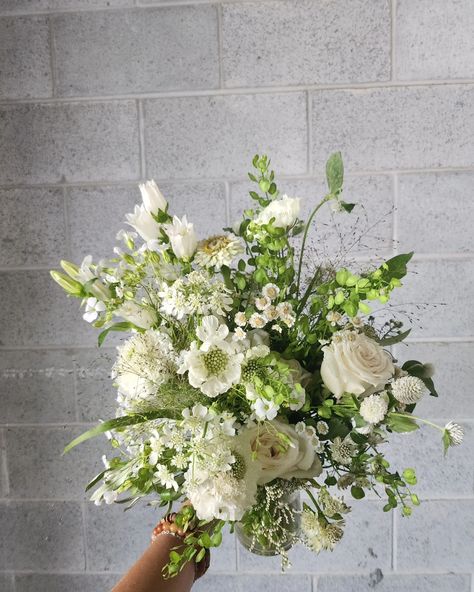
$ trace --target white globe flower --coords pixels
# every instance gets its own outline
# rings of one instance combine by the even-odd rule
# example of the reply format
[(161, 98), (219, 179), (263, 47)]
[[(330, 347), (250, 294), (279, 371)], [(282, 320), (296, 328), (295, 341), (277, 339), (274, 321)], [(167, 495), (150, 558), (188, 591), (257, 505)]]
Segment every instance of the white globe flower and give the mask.
[(377, 424), (383, 420), (388, 410), (388, 403), (385, 396), (374, 394), (363, 399), (360, 408), (360, 415), (365, 421), (371, 424)]
[(253, 222), (258, 225), (268, 224), (273, 218), (273, 227), (286, 228), (293, 225), (297, 219), (300, 211), (300, 198), (291, 198), (286, 195), (283, 195), (282, 199), (273, 201), (265, 208), (261, 211)]
[(146, 210), (150, 213), (156, 214), (159, 210), (165, 211), (167, 206), (167, 202), (154, 180), (150, 180), (138, 185), (142, 196), (143, 204)]
[(398, 401), (404, 404), (413, 404), (418, 402), (428, 390), (423, 382), (420, 378), (408, 375), (399, 378), (393, 382), (391, 386), (393, 395)]
[(188, 222), (185, 215), (180, 219), (174, 215), (172, 224), (163, 225), (166, 231), (170, 240), (172, 249), (178, 259), (189, 259), (194, 255), (198, 243), (193, 224)]
[(354, 331), (344, 330), (334, 334), (331, 343), (323, 348), (324, 356), (321, 368), (321, 376), (325, 385), (334, 395), (338, 399), (346, 392), (357, 395), (364, 393), (370, 387), (383, 387), (388, 380), (392, 377), (395, 371), (391, 356), (378, 344), (364, 334), (360, 334)]

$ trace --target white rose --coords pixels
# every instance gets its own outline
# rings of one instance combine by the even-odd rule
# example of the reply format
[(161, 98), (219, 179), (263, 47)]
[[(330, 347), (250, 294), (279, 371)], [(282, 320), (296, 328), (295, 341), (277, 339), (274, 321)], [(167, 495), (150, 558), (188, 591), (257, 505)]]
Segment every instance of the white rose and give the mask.
[(162, 194), (154, 180), (150, 180), (145, 182), (144, 184), (139, 184), (139, 188), (142, 196), (143, 204), (146, 210), (150, 213), (156, 213), (160, 210), (165, 211), (167, 205), (167, 201)]
[(193, 224), (188, 222), (186, 216), (183, 216), (181, 220), (175, 215), (173, 218), (173, 223), (165, 225), (165, 229), (169, 237), (174, 254), (180, 259), (189, 259), (194, 255), (198, 243)]
[(135, 229), (138, 233), (146, 242), (151, 241), (155, 241), (159, 236), (160, 230), (160, 226), (146, 209), (144, 205), (135, 205), (134, 212), (126, 215), (127, 223)]
[[(320, 461), (309, 439), (304, 435), (298, 435), (293, 426), (277, 420), (273, 420), (261, 425), (249, 428), (241, 432), (241, 436), (249, 441), (252, 449), (256, 455), (256, 459), (262, 468), (258, 481), (259, 486), (278, 478), (286, 479), (299, 478), (312, 478), (318, 476), (322, 470)], [(279, 434), (283, 434), (284, 439), (279, 438)]]
[(390, 354), (372, 339), (363, 334), (348, 330), (344, 330), (334, 334), (331, 343), (323, 348), (324, 356), (321, 368), (321, 377), (326, 387), (338, 398), (345, 392), (357, 395), (361, 394), (371, 387), (383, 387), (388, 380), (393, 376), (395, 369)]
[(282, 199), (273, 201), (263, 210), (259, 214), (254, 221), (257, 225), (268, 224), (272, 218), (274, 218), (273, 225), (275, 227), (286, 228), (294, 224), (300, 212), (300, 198), (291, 198), (286, 195), (283, 195)]

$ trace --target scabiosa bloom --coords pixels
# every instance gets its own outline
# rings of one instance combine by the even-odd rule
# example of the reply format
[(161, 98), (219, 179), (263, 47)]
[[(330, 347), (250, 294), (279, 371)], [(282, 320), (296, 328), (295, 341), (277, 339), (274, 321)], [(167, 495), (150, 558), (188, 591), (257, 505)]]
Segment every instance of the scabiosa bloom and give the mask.
[(404, 404), (410, 404), (417, 403), (427, 391), (427, 389), (420, 378), (408, 375), (397, 379), (391, 385), (393, 396), (400, 402)]
[(332, 443), (331, 442), (330, 448), (333, 460), (338, 463), (344, 465), (350, 465), (353, 457), (356, 454), (357, 448), (356, 444), (347, 436), (346, 438), (336, 437)]
[(230, 265), (236, 256), (244, 252), (241, 242), (236, 238), (224, 235), (216, 235), (199, 242), (194, 261), (202, 267), (219, 269), (224, 265)]
[(232, 385), (237, 383), (240, 379), (243, 354), (238, 352), (236, 344), (229, 336), (229, 331), (226, 325), (220, 323), (216, 316), (203, 317), (202, 324), (196, 331), (198, 337), (202, 342), (201, 346), (196, 342), (192, 343), (190, 349), (183, 353), (183, 362), (178, 371), (180, 374), (188, 372), (188, 379), (190, 384), (211, 398), (227, 391)]
[(373, 394), (363, 399), (359, 411), (362, 418), (367, 422), (371, 424), (377, 424), (383, 420), (388, 410), (388, 404), (387, 399), (383, 395)]
[(318, 515), (309, 509), (305, 509), (302, 513), (301, 521), (301, 525), (304, 543), (313, 551), (318, 553), (322, 550), (328, 550), (332, 551), (336, 545), (341, 539), (343, 535), (343, 529), (344, 523), (342, 520), (335, 523), (329, 523), (323, 519), (318, 517)]

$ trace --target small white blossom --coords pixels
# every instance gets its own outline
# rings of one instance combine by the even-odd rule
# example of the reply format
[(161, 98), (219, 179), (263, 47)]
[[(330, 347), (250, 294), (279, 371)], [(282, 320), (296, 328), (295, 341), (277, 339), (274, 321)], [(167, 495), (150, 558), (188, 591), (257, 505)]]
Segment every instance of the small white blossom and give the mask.
[(234, 332), (233, 339), (237, 341), (241, 341), (245, 339), (247, 334), (242, 328), (243, 327), (237, 327)]
[(156, 481), (168, 489), (173, 489), (177, 491), (179, 486), (175, 479), (173, 475), (165, 465), (158, 464), (156, 468), (157, 469), (154, 475)]
[(463, 440), (464, 436), (464, 431), (462, 427), (458, 424), (451, 421), (446, 424), (444, 429), (446, 434), (449, 441), (449, 446), (457, 446), (461, 444)]
[(261, 420), (274, 420), (278, 413), (279, 407), (274, 401), (272, 401), (262, 398), (258, 398), (252, 405), (252, 409), (253, 409), (257, 418)]
[(255, 303), (256, 308), (261, 311), (263, 311), (271, 305), (271, 301), (268, 297), (262, 296), (264, 297), (256, 298)]
[(263, 312), (263, 314), (267, 321), (273, 321), (277, 319), (279, 315), (277, 310), (275, 306), (271, 305), (270, 304)]
[(98, 317), (100, 313), (105, 311), (106, 307), (103, 302), (98, 300), (94, 297), (89, 297), (86, 301), (85, 313), (83, 315), (83, 319), (90, 323), (94, 322)]
[(262, 292), (263, 296), (264, 296), (272, 301), (276, 299), (280, 293), (280, 288), (276, 285), (272, 283), (268, 283), (263, 287)]
[(329, 427), (327, 423), (324, 421), (321, 420), (316, 423), (316, 428), (317, 432), (321, 435), (327, 435), (329, 431)]
[(244, 312), (237, 312), (234, 318), (234, 321), (236, 325), (242, 327), (246, 325), (247, 324), (247, 320), (246, 316)]
[(263, 315), (259, 313), (253, 313), (249, 319), (249, 323), (251, 327), (256, 329), (263, 328), (266, 324), (267, 321)]

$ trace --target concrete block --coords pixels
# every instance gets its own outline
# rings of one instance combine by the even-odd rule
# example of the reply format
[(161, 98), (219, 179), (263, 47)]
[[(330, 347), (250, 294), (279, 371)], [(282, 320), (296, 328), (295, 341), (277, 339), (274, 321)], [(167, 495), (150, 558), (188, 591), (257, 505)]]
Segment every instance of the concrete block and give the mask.
[(470, 577), (466, 575), (446, 574), (436, 575), (385, 574), (378, 570), (366, 576), (323, 576), (318, 579), (315, 592), (361, 592), (369, 592), (373, 590), (380, 592), (404, 592), (408, 589), (412, 592), (445, 592), (449, 591), (464, 592), (470, 592)]

